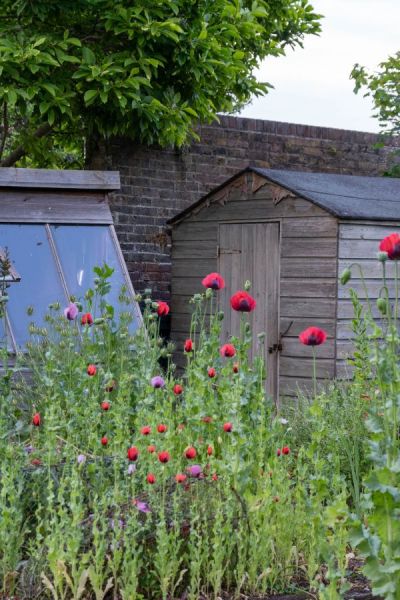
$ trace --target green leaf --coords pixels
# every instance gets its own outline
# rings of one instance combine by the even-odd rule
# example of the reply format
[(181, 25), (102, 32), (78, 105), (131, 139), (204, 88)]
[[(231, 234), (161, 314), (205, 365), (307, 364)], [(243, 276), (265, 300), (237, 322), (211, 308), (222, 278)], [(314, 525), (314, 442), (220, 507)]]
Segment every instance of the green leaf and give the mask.
[(95, 55), (91, 49), (87, 47), (83, 47), (82, 50), (82, 54), (84, 62), (90, 65), (92, 65), (96, 63), (96, 59)]
[(84, 100), (87, 105), (90, 105), (98, 94), (99, 93), (98, 90), (96, 90), (90, 89), (92, 90), (87, 90), (84, 95)]

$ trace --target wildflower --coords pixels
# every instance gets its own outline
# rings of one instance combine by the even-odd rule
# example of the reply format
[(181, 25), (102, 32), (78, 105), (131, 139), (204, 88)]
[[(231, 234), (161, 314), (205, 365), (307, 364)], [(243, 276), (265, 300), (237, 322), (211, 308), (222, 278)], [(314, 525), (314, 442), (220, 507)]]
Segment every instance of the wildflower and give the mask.
[(190, 476), (197, 478), (200, 478), (202, 475), (202, 469), (200, 465), (193, 465), (189, 467), (188, 466), (186, 470)]
[(177, 475), (176, 473), (175, 479), (177, 483), (182, 483), (187, 479), (186, 475), (182, 473), (178, 473)]
[(31, 460), (31, 464), (34, 466), (39, 466), (43, 463), (42, 462), (40, 459), (36, 458), (35, 458)]
[(91, 314), (92, 313), (86, 313), (82, 315), (81, 320), (81, 324), (91, 326), (93, 323), (93, 318)]
[(227, 357), (229, 358), (235, 356), (236, 352), (234, 345), (230, 344), (224, 344), (220, 349), (220, 355), (223, 357)]
[(87, 373), (89, 376), (93, 376), (97, 373), (97, 369), (95, 365), (93, 364), (89, 364), (87, 368)]
[(26, 454), (30, 454), (34, 451), (34, 447), (31, 445), (29, 445), (24, 447), (24, 452), (25, 450)]
[(68, 306), (64, 310), (64, 315), (67, 319), (71, 321), (75, 319), (78, 314), (79, 311), (75, 303), (71, 302), (70, 302)]
[(231, 306), (233, 310), (241, 312), (250, 312), (254, 310), (256, 306), (256, 301), (248, 292), (240, 290), (233, 295), (230, 300)]
[(77, 456), (77, 460), (78, 464), (84, 464), (86, 461), (86, 456), (84, 454), (80, 454)]
[(136, 499), (134, 499), (133, 498), (132, 503), (140, 512), (146, 513), (150, 513), (151, 511), (149, 506), (146, 502), (140, 501)]
[(284, 446), (283, 448), (282, 446), (282, 454), (284, 455), (288, 455), (290, 452), (290, 448), (288, 446)]
[(140, 433), (143, 435), (149, 435), (151, 432), (151, 427), (149, 426), (144, 426), (140, 429)]
[(146, 478), (147, 482), (150, 484), (154, 484), (156, 481), (155, 475), (153, 473), (149, 473)]
[(151, 379), (151, 384), (154, 389), (162, 388), (165, 386), (165, 382), (163, 378), (162, 377), (158, 375), (159, 376), (156, 376)]
[(281, 449), (278, 448), (276, 453), (278, 457), (281, 456)]
[(213, 273), (215, 272), (208, 274), (202, 281), (202, 285), (206, 288), (210, 288), (214, 290), (219, 290), (224, 288), (225, 286), (225, 282), (221, 275), (218, 273)]
[(224, 432), (232, 432), (233, 428), (233, 426), (231, 422), (226, 422), (225, 424), (224, 422), (223, 428)]
[(208, 445), (207, 450), (208, 457), (209, 455), (210, 457), (213, 453), (213, 449), (211, 445)]
[(111, 380), (107, 385), (106, 384), (105, 391), (109, 393), (113, 391), (116, 387), (117, 384), (115, 380)]
[(160, 433), (165, 433), (167, 430), (167, 426), (164, 424), (161, 424), (157, 425), (157, 431)]
[(161, 301), (157, 301), (157, 314), (160, 316), (166, 316), (170, 312), (170, 308), (168, 304), (165, 302)]
[(103, 410), (107, 412), (110, 408), (110, 403), (106, 401), (103, 401), (101, 404), (102, 411)]
[(197, 453), (195, 448), (193, 447), (188, 447), (185, 451), (185, 455), (187, 459), (193, 459), (196, 457)]
[(179, 384), (175, 384), (173, 388), (173, 391), (175, 395), (179, 395), (182, 394), (183, 390), (183, 387)]
[(279, 421), (282, 425), (284, 425), (288, 424), (288, 420), (284, 418), (280, 418)]
[(150, 453), (154, 453), (156, 449), (157, 448), (153, 445), (150, 445), (147, 447), (147, 451)]
[(35, 427), (39, 427), (41, 423), (41, 418), (40, 413), (35, 413), (32, 418), (32, 423)]
[(188, 340), (187, 338), (184, 344), (184, 351), (187, 353), (192, 352), (193, 348), (193, 341), (189, 338)]
[(165, 464), (165, 463), (169, 462), (170, 458), (170, 454), (166, 451), (163, 451), (158, 454), (158, 458), (160, 462)]
[(137, 460), (139, 453), (138, 449), (134, 446), (131, 447), (127, 449), (127, 457), (130, 461), (134, 461), (133, 462)]
[(212, 478), (213, 481), (217, 481), (218, 480), (218, 476), (217, 473), (213, 473)]
[(216, 375), (216, 371), (214, 367), (209, 367), (207, 370), (208, 377), (210, 378), (214, 378)]
[(400, 260), (400, 233), (393, 233), (387, 236), (380, 242), (379, 246), (379, 250), (387, 253), (389, 260)]
[(209, 424), (212, 423), (212, 419), (213, 420), (211, 416), (206, 416), (202, 417), (202, 422)]
[(134, 464), (130, 464), (127, 471), (129, 475), (132, 475), (136, 470), (136, 465)]
[(239, 372), (239, 365), (236, 361), (236, 363), (234, 363), (232, 369), (233, 373), (235, 373), (235, 374)]
[(101, 443), (103, 446), (107, 446), (108, 442), (108, 438), (105, 436), (104, 435), (101, 439)]
[(325, 331), (317, 327), (310, 327), (300, 333), (299, 338), (300, 342), (305, 345), (312, 346), (320, 345), (324, 343), (327, 339), (327, 335)]

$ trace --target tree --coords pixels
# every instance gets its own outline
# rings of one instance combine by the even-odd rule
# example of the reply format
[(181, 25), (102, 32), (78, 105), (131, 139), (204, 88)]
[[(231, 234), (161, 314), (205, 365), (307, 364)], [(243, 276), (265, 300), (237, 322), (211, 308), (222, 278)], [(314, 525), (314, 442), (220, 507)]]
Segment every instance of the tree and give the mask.
[(319, 18), (307, 0), (34, 0), (2, 0), (0, 10), (0, 156), (3, 166), (17, 163), (45, 166), (81, 164), (85, 141), (123, 135), (148, 144), (181, 146), (194, 133), (195, 123), (214, 121), (218, 112), (233, 112), (248, 102), (251, 96), (265, 93), (271, 85), (257, 81), (254, 71), (263, 58), (283, 54), (287, 46), (301, 45), (305, 34), (318, 34), (320, 30)]

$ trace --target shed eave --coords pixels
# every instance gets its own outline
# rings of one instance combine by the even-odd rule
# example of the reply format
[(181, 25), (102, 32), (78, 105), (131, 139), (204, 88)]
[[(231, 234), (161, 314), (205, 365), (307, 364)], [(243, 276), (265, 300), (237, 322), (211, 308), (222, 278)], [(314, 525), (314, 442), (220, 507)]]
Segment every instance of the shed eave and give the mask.
[(112, 191), (116, 191), (120, 189), (120, 177), (118, 171), (61, 170), (47, 169), (34, 169), (24, 168), (2, 167), (0, 170), (0, 188), (19, 188), (42, 189), (58, 189)]

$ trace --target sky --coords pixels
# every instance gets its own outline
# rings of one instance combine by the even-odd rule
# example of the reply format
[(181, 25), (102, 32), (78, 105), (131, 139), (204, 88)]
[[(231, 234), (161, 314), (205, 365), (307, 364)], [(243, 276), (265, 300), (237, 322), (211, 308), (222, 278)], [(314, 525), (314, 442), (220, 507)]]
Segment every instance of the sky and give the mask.
[(288, 49), (285, 57), (265, 59), (258, 71), (258, 79), (271, 83), (274, 87), (266, 96), (257, 98), (241, 112), (241, 116), (255, 118), (373, 132), (379, 131), (379, 122), (372, 117), (373, 109), (371, 99), (363, 97), (363, 93), (353, 94), (354, 83), (349, 77), (355, 62), (375, 71), (381, 62), (400, 49), (400, 0), (310, 0), (317, 13), (324, 15), (321, 36), (307, 36), (304, 41), (304, 48)]

